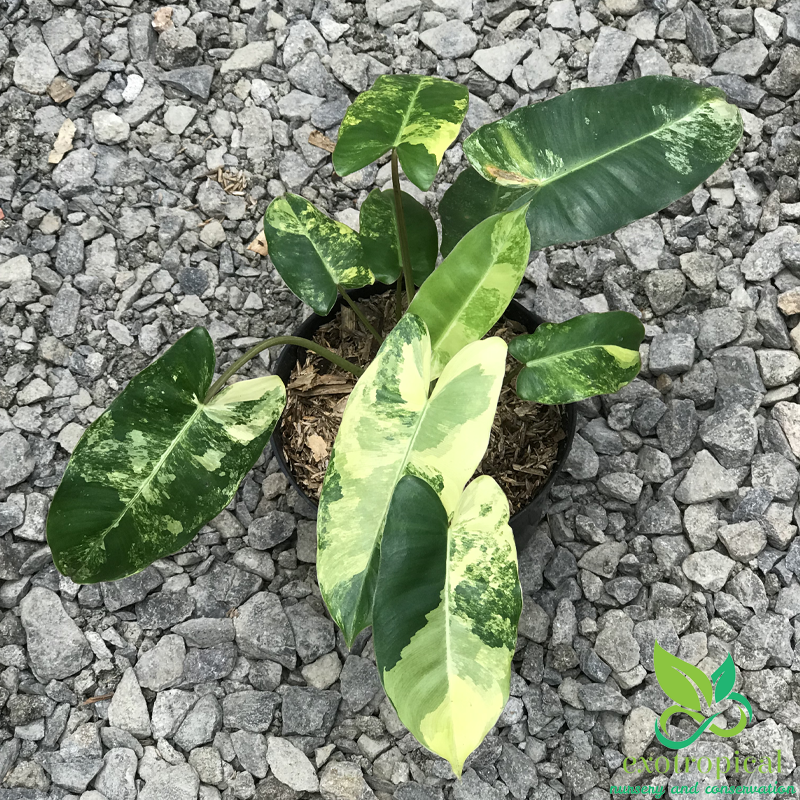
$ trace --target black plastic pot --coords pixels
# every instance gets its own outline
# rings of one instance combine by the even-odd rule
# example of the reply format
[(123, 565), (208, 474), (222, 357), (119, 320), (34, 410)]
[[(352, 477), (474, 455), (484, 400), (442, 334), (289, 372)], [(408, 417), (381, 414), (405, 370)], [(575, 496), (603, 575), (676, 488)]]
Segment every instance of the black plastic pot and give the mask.
[[(546, 483), (537, 490), (527, 505), (509, 520), (513, 530), (518, 552), (522, 551), (530, 541), (544, 513), (551, 487), (564, 464), (572, 444), (576, 427), (576, 412), (573, 403), (561, 408), (563, 425), (566, 435), (559, 446), (556, 464)], [(297, 492), (315, 508), (318, 504), (304, 492), (297, 482), (284, 456), (280, 421), (275, 429), (271, 441), (275, 456), (281, 469)], [(299, 358), (305, 350), (294, 345), (287, 345), (282, 349), (272, 371), (286, 383)], [(339, 311), (342, 301), (340, 298), (329, 315), (323, 317), (313, 314), (302, 322), (292, 335), (312, 339), (318, 328), (335, 318)], [(513, 300), (503, 316), (524, 326), (531, 333), (543, 320)], [(366, 298), (386, 291), (391, 288), (380, 283), (350, 293), (354, 299)]]

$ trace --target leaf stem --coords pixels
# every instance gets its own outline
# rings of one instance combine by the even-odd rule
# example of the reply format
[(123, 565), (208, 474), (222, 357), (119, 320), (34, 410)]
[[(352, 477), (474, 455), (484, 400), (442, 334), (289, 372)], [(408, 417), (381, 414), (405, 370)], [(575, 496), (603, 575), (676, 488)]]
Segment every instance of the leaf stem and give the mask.
[(395, 300), (395, 322), (398, 323), (402, 316), (402, 302), (403, 280), (403, 276), (401, 272), (396, 283)]
[(363, 312), (358, 305), (341, 286), (337, 286), (340, 295), (353, 311), (357, 317), (365, 327), (378, 345), (382, 344), (383, 339), (376, 329), (370, 323)]
[(512, 384), (514, 380), (518, 375), (521, 371), (525, 365), (520, 363), (514, 366), (506, 375), (503, 382), (504, 386)]
[(219, 392), (230, 377), (249, 361), (264, 350), (270, 347), (280, 345), (296, 345), (322, 356), (341, 368), (359, 377), (363, 374), (363, 369), (315, 342), (301, 337), (287, 336), (280, 336), (265, 340), (248, 351), (227, 368), (217, 380), (212, 385), (202, 402), (207, 403)]
[(396, 149), (392, 149), (391, 158), (392, 181), (395, 204), (395, 211), (398, 229), (402, 262), (408, 301), (409, 306), (414, 297), (414, 283), (403, 208), (399, 177), (398, 158)]

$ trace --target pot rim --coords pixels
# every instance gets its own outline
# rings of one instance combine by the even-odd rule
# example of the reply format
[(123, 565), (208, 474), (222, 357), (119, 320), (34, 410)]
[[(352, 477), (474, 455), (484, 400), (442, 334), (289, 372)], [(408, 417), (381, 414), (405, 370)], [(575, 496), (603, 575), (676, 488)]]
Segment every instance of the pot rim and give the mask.
[[(559, 444), (555, 465), (547, 479), (529, 498), (525, 506), (509, 518), (509, 524), (515, 532), (522, 526), (532, 526), (538, 523), (541, 513), (534, 523), (530, 521), (532, 506), (542, 504), (563, 467), (572, 446), (576, 429), (576, 411), (574, 402), (560, 406), (562, 420), (565, 437)], [(270, 440), (277, 463), (291, 485), (304, 501), (316, 510), (319, 502), (311, 498), (299, 484), (284, 456), (280, 417)], [(305, 349), (295, 345), (284, 345), (272, 368), (273, 373), (286, 382), (301, 353)], [(343, 301), (340, 296), (328, 316), (321, 316), (313, 313), (305, 318), (293, 332), (293, 335), (311, 339), (318, 328), (336, 317)], [(523, 324), (531, 332), (545, 321), (513, 298), (502, 316)], [(347, 293), (356, 300), (373, 296), (391, 290), (393, 286), (377, 283)]]

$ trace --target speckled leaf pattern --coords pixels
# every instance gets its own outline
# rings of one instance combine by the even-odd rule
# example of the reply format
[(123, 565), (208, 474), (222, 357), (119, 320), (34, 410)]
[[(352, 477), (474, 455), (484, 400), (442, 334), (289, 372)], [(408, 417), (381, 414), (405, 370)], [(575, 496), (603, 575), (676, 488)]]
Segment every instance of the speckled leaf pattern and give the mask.
[(515, 337), (509, 345), (509, 351), (513, 357), (526, 365), (517, 377), (516, 392), (522, 399), (545, 404), (558, 404), (578, 401), (596, 395), (616, 392), (636, 377), (640, 368), (639, 348), (645, 333), (643, 325), (635, 315), (621, 311), (585, 314), (557, 324), (551, 323), (541, 324), (533, 333)]
[[(397, 280), (402, 270), (402, 265), (393, 191), (372, 190), (360, 208), (360, 233), (366, 263), (379, 282), (390, 284)], [(429, 211), (409, 194), (402, 192), (402, 202), (412, 268), (415, 285), (420, 286), (434, 270), (438, 251), (438, 234), (435, 223)]]
[(373, 640), (378, 669), (383, 685), (402, 722), (425, 747), (449, 761), (456, 775), (461, 775), (464, 762), (494, 725), (508, 700), (511, 662), (516, 647), (518, 622), (522, 606), (515, 545), (509, 522), (508, 500), (492, 477), (480, 476), (465, 488), (448, 527), (448, 514), (434, 490), (424, 481), (412, 475), (401, 479), (393, 496), (384, 533), (373, 617)]
[(577, 89), (553, 99), (516, 110), (499, 121), (482, 126), (464, 141), (464, 152), (471, 164), (485, 179), (510, 188), (527, 190), (511, 202), (513, 207), (529, 202), (528, 221), (534, 249), (598, 237), (661, 209), (693, 189), (715, 171), (730, 155), (743, 133), (739, 109), (727, 103), (723, 91), (675, 78), (651, 76), (609, 86)]
[(468, 89), (462, 85), (435, 77), (416, 75), (379, 76), (370, 90), (360, 94), (348, 109), (340, 127), (338, 140), (333, 155), (334, 168), (339, 175), (345, 176), (365, 167), (391, 150), (396, 148), (400, 164), (408, 179), (423, 191), (427, 191), (433, 182), (444, 152), (457, 137), (468, 107)]
[(448, 255), (463, 237), (483, 220), (495, 214), (508, 210), (516, 200), (527, 193), (527, 189), (507, 186), (485, 180), (472, 167), (467, 167), (458, 176), (455, 181), (445, 192), (439, 206), (439, 213), (442, 225), (442, 236), (441, 251), (444, 256)]
[(294, 194), (286, 194), (272, 202), (265, 213), (264, 228), (269, 254), (277, 270), (290, 289), (319, 315), (327, 315), (337, 300), (337, 285), (347, 289), (361, 288), (374, 282), (374, 276), (366, 266), (359, 236), (353, 229), (326, 216), (305, 199)]
[(184, 547), (202, 526), (225, 508), (267, 443), (285, 404), (285, 390), (280, 378), (269, 376), (229, 385), (206, 405), (202, 401), (213, 379), (215, 361), (213, 342), (205, 329), (197, 327), (183, 336), (157, 361), (137, 375), (84, 434), (76, 448), (51, 505), (47, 523), (47, 537), (57, 569), (80, 584), (121, 579)]
[(480, 463), (487, 446), (503, 376), (507, 345), (495, 336), (467, 346), (448, 365), (430, 393), (432, 352), (425, 322), (415, 315), (407, 313), (390, 333), (348, 399), (322, 488), (318, 516), (318, 577), (322, 596), (349, 644), (370, 621), (381, 538), (394, 488), (404, 474), (418, 475), (434, 486), (449, 514), (453, 512), (465, 484)]
[(409, 307), (409, 312), (416, 314), (424, 320), (429, 330), (433, 352), (432, 376), (437, 377), (450, 359), (466, 345), (483, 337), (500, 318), (512, 299), (523, 278), (530, 252), (530, 239), (525, 223), (526, 208), (496, 215), (482, 222), (465, 236), (422, 286)]

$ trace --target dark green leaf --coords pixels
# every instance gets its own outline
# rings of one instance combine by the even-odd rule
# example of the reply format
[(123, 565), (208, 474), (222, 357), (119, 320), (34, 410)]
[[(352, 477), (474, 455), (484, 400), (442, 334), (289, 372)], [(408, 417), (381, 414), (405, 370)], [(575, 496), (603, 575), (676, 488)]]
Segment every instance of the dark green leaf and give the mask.
[[(390, 189), (382, 192), (377, 189), (372, 191), (362, 205), (360, 211), (360, 234), (365, 257), (365, 262), (378, 281), (389, 284), (397, 280), (402, 269), (398, 229), (396, 221), (394, 195)], [(415, 285), (420, 286), (434, 270), (438, 249), (438, 235), (435, 223), (428, 210), (409, 194), (402, 192), (402, 203), (413, 274)]]
[(442, 226), (442, 238), (441, 251), (444, 256), (448, 255), (463, 236), (485, 219), (497, 213), (508, 210), (515, 200), (527, 193), (528, 189), (506, 186), (486, 180), (470, 166), (458, 175), (456, 181), (446, 190), (439, 206), (439, 210)]
[(162, 357), (132, 379), (126, 388), (85, 432), (75, 450), (50, 507), (46, 533), (57, 569), (78, 583), (116, 580), (137, 572), (158, 559), (178, 551), (193, 538), (199, 528), (224, 509), (263, 450), (285, 405), (285, 389), (279, 378), (271, 376), (236, 383), (223, 390), (207, 404), (202, 401), (212, 382), (215, 362), (213, 341), (204, 328), (195, 328), (178, 340)]
[(423, 191), (427, 191), (435, 178), (443, 154), (457, 136), (468, 107), (468, 92), (465, 86), (439, 78), (417, 75), (379, 76), (371, 89), (360, 94), (348, 109), (339, 131), (339, 136), (333, 155), (333, 163), (337, 173), (344, 176), (363, 168), (393, 149), (397, 150), (399, 162), (410, 181)]
[(516, 391), (521, 398), (544, 404), (559, 404), (577, 401), (596, 395), (616, 392), (636, 377), (640, 368), (639, 346), (644, 336), (644, 327), (637, 317), (627, 312), (612, 312), (584, 314), (559, 324), (547, 323), (540, 325), (534, 333), (518, 336), (510, 342), (509, 351), (513, 357), (526, 365), (517, 378)]
[(464, 154), (483, 177), (504, 186), (527, 190), (510, 207), (530, 202), (527, 220), (534, 249), (598, 237), (661, 209), (687, 193), (713, 173), (728, 158), (741, 137), (742, 122), (737, 108), (727, 103), (721, 90), (674, 78), (651, 76), (608, 86), (577, 89), (551, 100), (518, 109), (501, 120), (482, 126), (464, 141)]
[(293, 194), (286, 194), (270, 203), (264, 218), (264, 228), (270, 258), (288, 287), (317, 313), (323, 315), (328, 314), (337, 300), (337, 285), (347, 289), (361, 288), (374, 282), (374, 277), (366, 265), (359, 235), (349, 227), (326, 216), (304, 198)]

